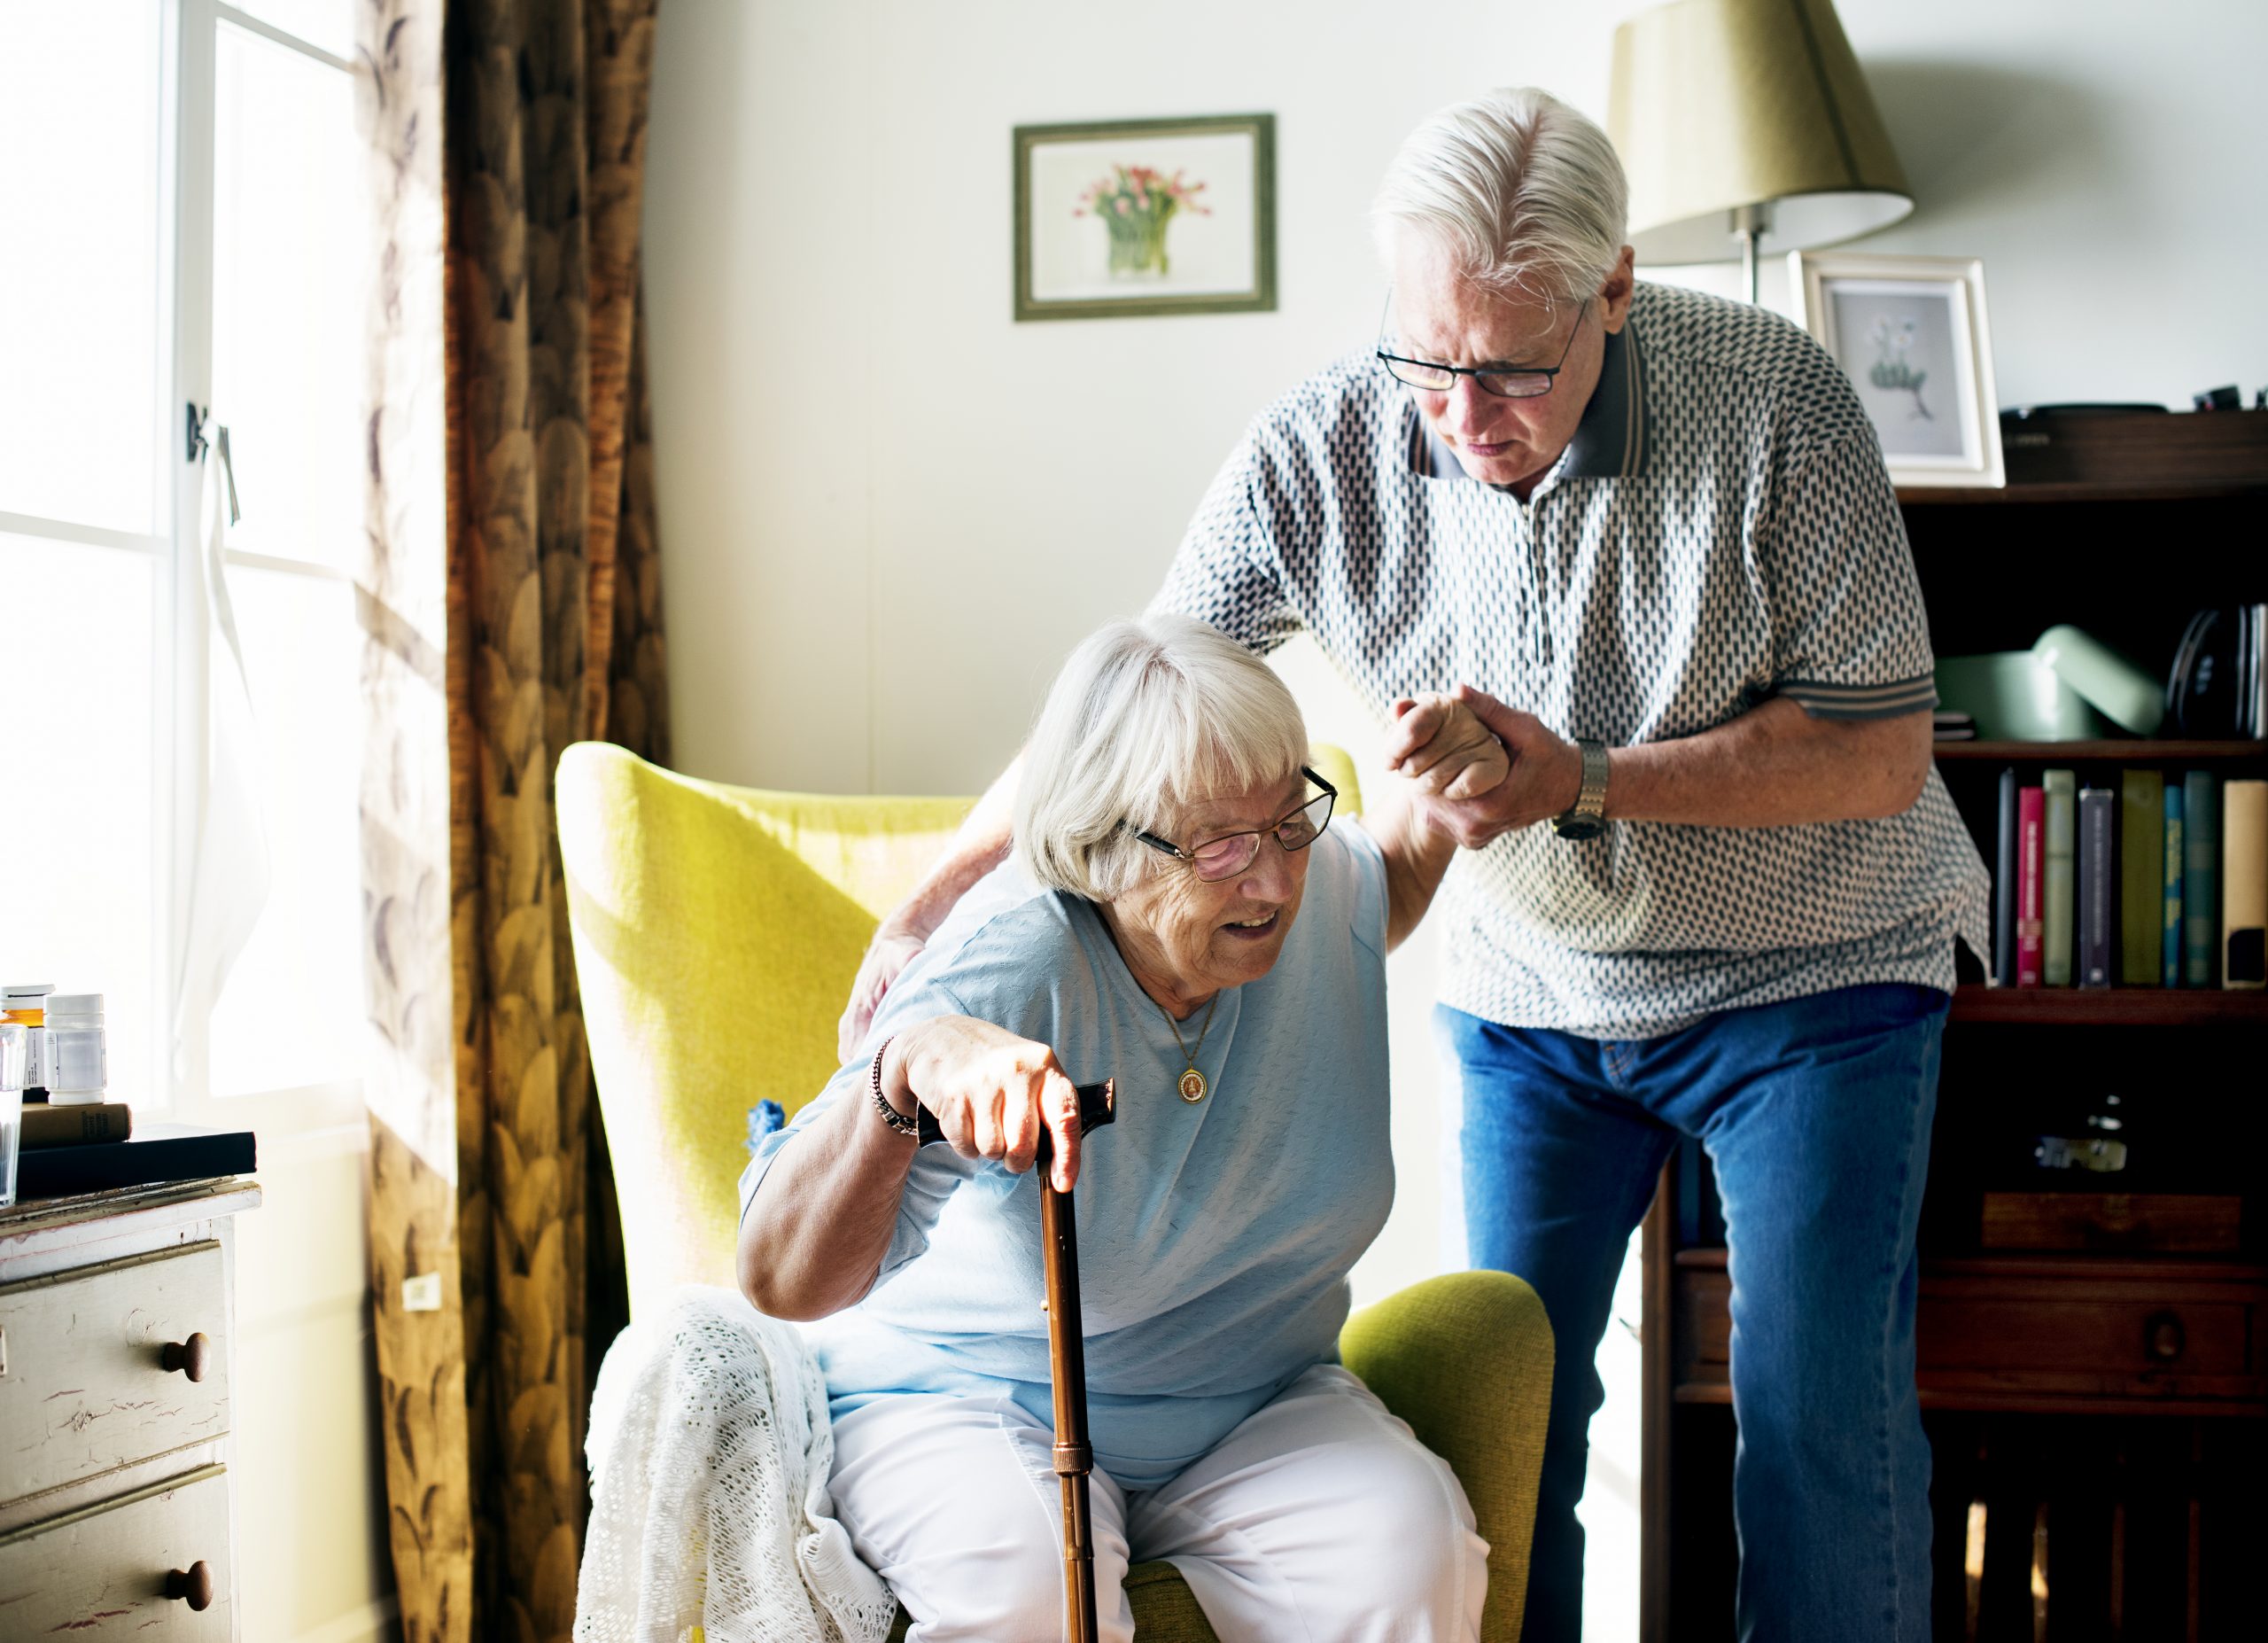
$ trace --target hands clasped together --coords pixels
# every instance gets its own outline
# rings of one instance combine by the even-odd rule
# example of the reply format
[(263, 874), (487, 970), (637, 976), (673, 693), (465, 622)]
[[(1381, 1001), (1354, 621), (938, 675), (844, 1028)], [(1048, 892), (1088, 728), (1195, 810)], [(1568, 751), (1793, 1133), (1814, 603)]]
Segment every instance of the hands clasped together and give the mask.
[(1386, 769), (1410, 780), (1428, 821), (1450, 834), (1463, 848), (1479, 849), (1503, 835), (1562, 814), (1574, 804), (1581, 788), (1581, 756), (1575, 744), (1556, 735), (1534, 715), (1507, 706), (1485, 692), (1463, 684), (1449, 694), (1433, 693), (1396, 702), (1384, 751)]

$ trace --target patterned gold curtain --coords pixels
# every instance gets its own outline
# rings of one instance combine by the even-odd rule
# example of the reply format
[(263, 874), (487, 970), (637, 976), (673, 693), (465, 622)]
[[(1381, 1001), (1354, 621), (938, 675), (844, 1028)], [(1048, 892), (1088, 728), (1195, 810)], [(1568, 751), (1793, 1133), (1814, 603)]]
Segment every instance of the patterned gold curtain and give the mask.
[(618, 1237), (572, 971), (551, 804), (551, 771), (569, 742), (602, 736), (666, 759), (667, 721), (637, 272), (641, 191), (656, 0), (362, 0), (363, 124), (383, 236), (370, 323), (369, 545), (362, 574), (368, 745), (363, 797), (364, 876), (373, 1027), (371, 1242), (392, 1544), (407, 1640), (568, 1638), (585, 1500), (581, 1450), (594, 1359), (623, 1313)]

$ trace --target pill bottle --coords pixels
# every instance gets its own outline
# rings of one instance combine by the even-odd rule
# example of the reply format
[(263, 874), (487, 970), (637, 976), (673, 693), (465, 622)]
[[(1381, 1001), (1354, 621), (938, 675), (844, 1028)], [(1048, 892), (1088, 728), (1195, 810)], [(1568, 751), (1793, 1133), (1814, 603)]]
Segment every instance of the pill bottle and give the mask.
[(45, 1086), (46, 1047), (43, 1016), (48, 997), (54, 992), (53, 984), (13, 984), (0, 989), (0, 1023), (16, 1024), (25, 1029), (22, 1101), (43, 1103), (48, 1099)]
[(27, 1030), (19, 1023), (12, 1020), (0, 1023), (0, 1207), (12, 1203), (15, 1196)]
[(50, 1102), (55, 1105), (98, 1104), (104, 1101), (108, 1079), (103, 994), (50, 994), (45, 1001), (43, 1032), (46, 1041), (46, 1086)]

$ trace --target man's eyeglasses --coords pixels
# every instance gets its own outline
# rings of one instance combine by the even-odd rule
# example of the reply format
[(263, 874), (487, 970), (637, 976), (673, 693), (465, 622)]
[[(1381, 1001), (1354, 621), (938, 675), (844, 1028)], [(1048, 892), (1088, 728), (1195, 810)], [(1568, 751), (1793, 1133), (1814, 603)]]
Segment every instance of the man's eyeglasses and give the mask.
[(1211, 838), (1184, 849), (1146, 830), (1132, 829), (1138, 840), (1164, 853), (1188, 863), (1200, 880), (1213, 882), (1232, 877), (1248, 869), (1255, 860), (1263, 836), (1272, 833), (1287, 855), (1307, 848), (1326, 829), (1336, 796), (1336, 789), (1312, 770), (1302, 767), (1301, 774), (1321, 792), (1268, 827)]
[(1588, 297), (1578, 308), (1577, 317), (1557, 363), (1550, 367), (1509, 368), (1503, 366), (1460, 367), (1406, 358), (1392, 353), (1384, 346), (1389, 336), (1382, 322), (1381, 342), (1375, 354), (1398, 381), (1420, 391), (1443, 393), (1452, 390), (1458, 376), (1471, 376), (1483, 391), (1495, 396), (1513, 399), (1540, 396), (1550, 393), (1570, 353), (1588, 302)]

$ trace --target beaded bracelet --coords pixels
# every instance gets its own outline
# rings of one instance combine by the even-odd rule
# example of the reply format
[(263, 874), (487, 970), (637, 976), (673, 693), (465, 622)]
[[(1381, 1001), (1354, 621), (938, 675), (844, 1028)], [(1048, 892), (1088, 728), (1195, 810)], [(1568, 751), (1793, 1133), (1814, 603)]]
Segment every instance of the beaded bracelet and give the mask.
[(903, 1135), (913, 1136), (918, 1133), (918, 1120), (913, 1117), (900, 1113), (884, 1094), (882, 1084), (882, 1073), (883, 1060), (890, 1043), (894, 1040), (887, 1038), (877, 1050), (872, 1067), (871, 1078), (873, 1099), (885, 1123), (894, 1131)]

